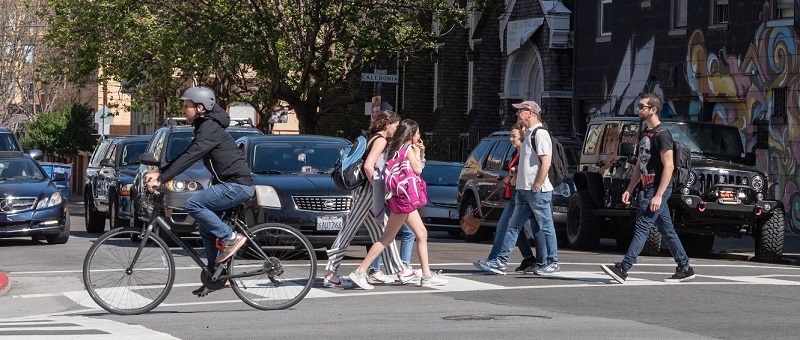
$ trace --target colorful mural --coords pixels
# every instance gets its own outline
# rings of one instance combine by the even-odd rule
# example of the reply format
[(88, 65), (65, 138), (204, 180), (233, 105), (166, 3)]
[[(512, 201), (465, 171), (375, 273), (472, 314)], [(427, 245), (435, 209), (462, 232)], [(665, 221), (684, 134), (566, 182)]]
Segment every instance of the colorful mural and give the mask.
[(769, 149), (757, 151), (758, 167), (770, 176), (770, 181), (778, 182), (774, 192), (782, 200), (787, 211), (787, 221), (791, 228), (800, 231), (800, 139), (800, 111), (797, 106), (800, 89), (800, 62), (797, 57), (800, 44), (792, 27), (768, 27), (766, 20), (757, 29), (746, 53), (742, 56), (726, 53), (724, 48), (715, 53), (706, 44), (703, 31), (695, 30), (689, 39), (684, 77), (698, 97), (690, 106), (690, 110), (700, 110), (703, 104), (714, 103), (711, 120), (717, 123), (736, 126), (742, 133), (747, 150), (751, 150), (755, 143), (756, 121), (762, 119), (771, 120), (773, 113), (774, 89), (788, 88), (786, 97), (787, 109), (785, 122), (769, 124)]

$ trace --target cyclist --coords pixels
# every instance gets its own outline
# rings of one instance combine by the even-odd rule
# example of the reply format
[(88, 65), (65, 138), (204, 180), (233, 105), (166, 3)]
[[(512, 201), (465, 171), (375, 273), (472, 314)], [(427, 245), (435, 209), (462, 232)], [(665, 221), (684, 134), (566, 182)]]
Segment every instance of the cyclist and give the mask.
[[(226, 129), (231, 121), (225, 110), (215, 103), (215, 93), (207, 87), (198, 86), (187, 89), (180, 98), (183, 102), (182, 110), (188, 123), (193, 125), (195, 137), (187, 148), (173, 160), (159, 170), (146, 175), (148, 190), (153, 191), (163, 183), (167, 183), (200, 159), (212, 175), (212, 185), (195, 194), (186, 201), (187, 213), (198, 222), (200, 234), (205, 248), (209, 270), (213, 273), (217, 264), (227, 261), (246, 241), (243, 236), (233, 232), (229, 226), (225, 224), (215, 212), (231, 209), (254, 196), (253, 178), (242, 154)], [(200, 297), (205, 287), (201, 287), (191, 292)]]

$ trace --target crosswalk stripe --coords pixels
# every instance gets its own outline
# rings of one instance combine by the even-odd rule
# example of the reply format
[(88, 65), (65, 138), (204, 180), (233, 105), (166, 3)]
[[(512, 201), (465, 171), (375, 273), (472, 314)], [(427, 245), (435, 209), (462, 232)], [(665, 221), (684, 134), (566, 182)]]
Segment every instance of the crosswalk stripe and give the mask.
[(4, 339), (29, 339), (33, 337), (37, 339), (97, 339), (120, 338), (136, 340), (140, 339), (144, 340), (155, 339), (159, 340), (178, 339), (170, 335), (137, 325), (133, 325), (102, 319), (96, 319), (79, 316), (52, 316), (41, 316), (16, 318), (0, 321), (0, 336)]

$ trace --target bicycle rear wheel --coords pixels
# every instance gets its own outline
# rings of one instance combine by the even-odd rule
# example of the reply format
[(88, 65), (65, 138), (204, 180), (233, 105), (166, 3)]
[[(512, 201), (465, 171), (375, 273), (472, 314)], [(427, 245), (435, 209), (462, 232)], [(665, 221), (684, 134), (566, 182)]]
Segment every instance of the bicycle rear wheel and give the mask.
[(127, 227), (114, 229), (98, 237), (88, 251), (83, 264), (83, 276), (85, 288), (93, 300), (101, 307), (112, 314), (131, 315), (148, 312), (164, 301), (172, 287), (175, 276), (175, 265), (173, 256), (164, 241), (153, 233), (151, 233), (131, 271), (127, 271), (142, 241), (131, 241), (141, 234), (142, 228)]
[(289, 308), (299, 302), (308, 294), (316, 278), (317, 262), (316, 255), (313, 248), (307, 238), (294, 228), (286, 225), (273, 223), (267, 223), (252, 227), (250, 236), (264, 253), (264, 255), (254, 249), (252, 244), (248, 242), (229, 263), (228, 273), (232, 275), (248, 272), (256, 271), (263, 268), (273, 268), (258, 275), (234, 279), (231, 286), (236, 295), (246, 303), (255, 308), (263, 310), (276, 310)]

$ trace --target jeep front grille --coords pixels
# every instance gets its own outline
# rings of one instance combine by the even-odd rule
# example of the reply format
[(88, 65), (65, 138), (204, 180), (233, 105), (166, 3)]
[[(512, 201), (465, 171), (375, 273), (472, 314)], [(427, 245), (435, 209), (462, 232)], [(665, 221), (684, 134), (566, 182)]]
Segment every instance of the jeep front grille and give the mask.
[(311, 196), (294, 196), (293, 200), (298, 210), (334, 212), (347, 211), (351, 208), (351, 198), (347, 197), (333, 197)]
[(700, 170), (695, 170), (696, 176), (697, 176), (696, 185), (701, 192), (704, 192), (716, 184), (728, 184), (750, 186), (750, 174), (744, 174), (740, 173), (723, 175), (718, 172), (720, 171)]

